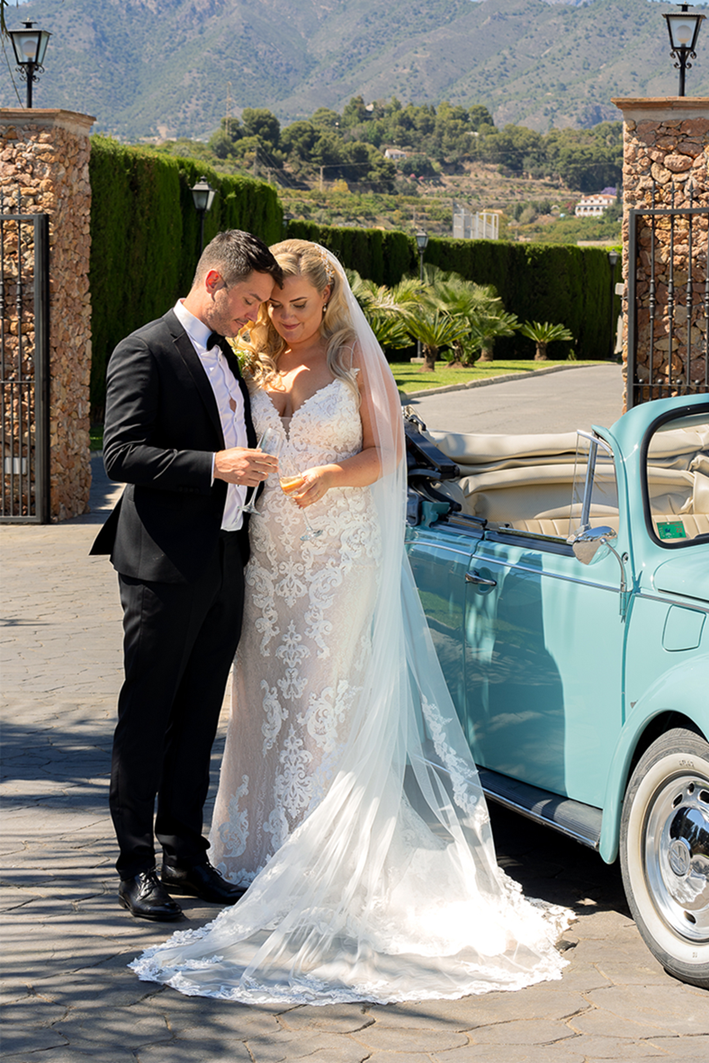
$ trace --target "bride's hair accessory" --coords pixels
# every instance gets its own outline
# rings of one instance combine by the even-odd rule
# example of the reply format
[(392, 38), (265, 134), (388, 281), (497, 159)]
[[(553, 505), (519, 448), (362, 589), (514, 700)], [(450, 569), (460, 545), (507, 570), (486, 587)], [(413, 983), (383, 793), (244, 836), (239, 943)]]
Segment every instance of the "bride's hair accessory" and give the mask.
[(329, 284), (333, 284), (335, 279), (335, 271), (329, 259), (326, 249), (319, 245), (314, 244), (322, 261), (328, 280)]

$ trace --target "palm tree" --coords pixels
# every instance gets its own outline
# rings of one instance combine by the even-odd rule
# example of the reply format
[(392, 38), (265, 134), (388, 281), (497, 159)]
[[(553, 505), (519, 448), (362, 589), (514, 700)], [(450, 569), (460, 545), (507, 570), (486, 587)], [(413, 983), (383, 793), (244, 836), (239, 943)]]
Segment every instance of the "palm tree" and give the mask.
[(542, 323), (536, 322), (527, 322), (519, 328), (520, 333), (535, 342), (536, 346), (535, 360), (540, 361), (546, 360), (547, 356), (546, 352), (548, 343), (557, 340), (573, 340), (573, 334), (564, 325), (547, 322)]
[(500, 308), (487, 313), (482, 312), (472, 322), (468, 341), (466, 345), (466, 355), (470, 361), (474, 361), (478, 356), (481, 362), (492, 362), (494, 358), (494, 340), (498, 337), (513, 335), (520, 326), (515, 314), (507, 312)]
[(503, 302), (492, 285), (481, 285), (468, 281), (456, 274), (441, 275), (435, 281), (429, 296), (432, 303), (453, 317), (463, 319), (467, 327), (467, 335), (460, 338), (454, 345), (456, 362), (465, 366), (480, 357), (484, 361), (493, 361), (493, 343), (496, 336), (511, 335), (518, 326), (516, 315), (505, 313)]
[(421, 303), (416, 313), (411, 315), (406, 321), (406, 329), (409, 336), (421, 343), (424, 359), (422, 371), (434, 371), (439, 350), (443, 347), (450, 347), (465, 334), (467, 326), (464, 320), (453, 317), (438, 309), (434, 309)]
[(425, 280), (423, 287), (418, 277), (405, 277), (390, 290), (391, 298), (404, 314), (414, 313), (422, 299), (426, 300), (427, 285)]
[(399, 350), (411, 346), (411, 340), (407, 328), (406, 320), (403, 315), (396, 316), (390, 313), (379, 311), (370, 311), (366, 316), (379, 345), (384, 350)]
[(398, 285), (393, 290), (383, 285), (379, 286), (374, 282), (363, 278), (355, 271), (347, 270), (347, 274), (353, 294), (361, 307), (382, 349), (399, 349), (409, 346), (411, 341), (406, 328), (406, 319), (414, 299), (408, 299), (397, 291), (402, 285)]

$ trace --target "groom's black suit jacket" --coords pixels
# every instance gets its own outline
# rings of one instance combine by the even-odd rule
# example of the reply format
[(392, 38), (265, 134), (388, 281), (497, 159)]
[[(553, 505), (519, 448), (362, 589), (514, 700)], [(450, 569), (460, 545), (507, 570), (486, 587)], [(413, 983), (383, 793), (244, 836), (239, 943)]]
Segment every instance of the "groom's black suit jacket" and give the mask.
[[(120, 574), (142, 580), (170, 583), (191, 582), (198, 578), (215, 548), (219, 535), (227, 489), (224, 480), (211, 481), (213, 453), (225, 447), (216, 401), (201, 361), (173, 310), (146, 325), (119, 343), (109, 362), (103, 460), (110, 478), (128, 484), (119, 502), (93, 544), (92, 554), (110, 553), (113, 564)], [(238, 362), (227, 343), (222, 350), (242, 389), (249, 446), (256, 446), (247, 390), (240, 375)], [(245, 521), (241, 534), (241, 551), (245, 562), (248, 557), (248, 533)]]

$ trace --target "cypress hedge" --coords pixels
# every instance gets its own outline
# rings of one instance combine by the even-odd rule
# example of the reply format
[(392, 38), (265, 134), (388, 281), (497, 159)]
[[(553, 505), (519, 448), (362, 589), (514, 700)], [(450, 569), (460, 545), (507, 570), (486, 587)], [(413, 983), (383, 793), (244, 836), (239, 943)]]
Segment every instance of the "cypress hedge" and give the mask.
[(406, 274), (418, 267), (418, 256), (415, 243), (406, 233), (394, 230), (366, 229), (322, 226), (305, 220), (289, 220), (287, 228), (288, 237), (313, 240), (328, 248), (347, 268), (355, 269), (363, 277), (388, 286), (395, 285)]
[(90, 163), (90, 179), (92, 188), (90, 282), (92, 305), (92, 342), (91, 405), (93, 421), (102, 419), (105, 400), (105, 376), (108, 359), (115, 345), (133, 330), (161, 315), (190, 288), (198, 256), (200, 221), (194, 205), (190, 189), (203, 174), (217, 193), (211, 211), (205, 216), (204, 233), (205, 244), (219, 231), (235, 228), (251, 231), (270, 244), (282, 238), (282, 209), (274, 189), (266, 183), (247, 178), (221, 175), (195, 160), (164, 156), (148, 150), (124, 146), (108, 138), (93, 136)]
[[(444, 270), (454, 271), (477, 284), (493, 284), (507, 309), (522, 321), (546, 321), (563, 324), (573, 333), (575, 356), (580, 359), (603, 359), (608, 357), (611, 346), (611, 275), (606, 251), (599, 248), (481, 240), (459, 240), (431, 237), (423, 260)], [(347, 266), (379, 284), (395, 285), (405, 274), (418, 274), (419, 258), (415, 238), (403, 232), (330, 227), (292, 219), (287, 226), (288, 236), (314, 240), (326, 246)], [(534, 357), (534, 344), (526, 338), (517, 335), (496, 340), (496, 350), (498, 357)], [(569, 344), (550, 343), (550, 357), (565, 357)]]
[[(430, 239), (424, 260), (447, 270), (453, 270), (470, 280), (480, 284), (493, 284), (507, 310), (516, 314), (520, 321), (563, 323), (574, 335), (576, 357), (580, 359), (602, 359), (608, 357), (611, 345), (611, 271), (606, 251), (600, 248), (477, 240)], [(496, 352), (501, 356), (534, 355), (534, 343), (516, 335), (496, 340)], [(569, 344), (556, 343), (549, 346), (550, 357), (563, 357)]]

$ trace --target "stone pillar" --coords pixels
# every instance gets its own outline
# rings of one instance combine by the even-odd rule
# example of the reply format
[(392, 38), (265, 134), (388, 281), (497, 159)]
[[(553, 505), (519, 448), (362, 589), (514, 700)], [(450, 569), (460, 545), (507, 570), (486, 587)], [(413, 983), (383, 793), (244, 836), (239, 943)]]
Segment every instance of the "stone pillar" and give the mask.
[[(623, 274), (626, 281), (623, 306), (624, 328), (623, 360), (628, 371), (628, 270), (636, 269), (637, 341), (636, 381), (649, 385), (636, 393), (635, 401), (681, 393), (705, 376), (706, 320), (700, 301), (703, 293), (707, 267), (707, 218), (692, 220), (692, 304), (689, 316), (689, 352), (686, 288), (688, 277), (689, 227), (687, 217), (677, 216), (671, 224), (669, 217), (656, 216), (654, 226), (654, 317), (651, 331), (651, 246), (653, 238), (650, 222), (644, 219), (638, 231), (638, 254), (635, 264), (628, 262), (629, 209), (709, 207), (709, 98), (673, 97), (668, 98), (618, 99), (611, 101), (623, 112), (624, 128), (623, 203)], [(667, 287), (671, 275), (674, 292)]]
[(89, 180), (90, 130), (94, 117), (62, 110), (13, 108), (0, 110), (0, 186), (7, 206), (15, 213), (19, 190), (22, 214), (45, 213), (49, 215), (50, 246), (49, 250), (50, 294), (49, 325), (50, 365), (50, 510), (52, 518), (61, 520), (87, 512), (91, 479), (89, 444), (89, 393), (91, 358), (91, 307), (89, 286), (91, 189)]

